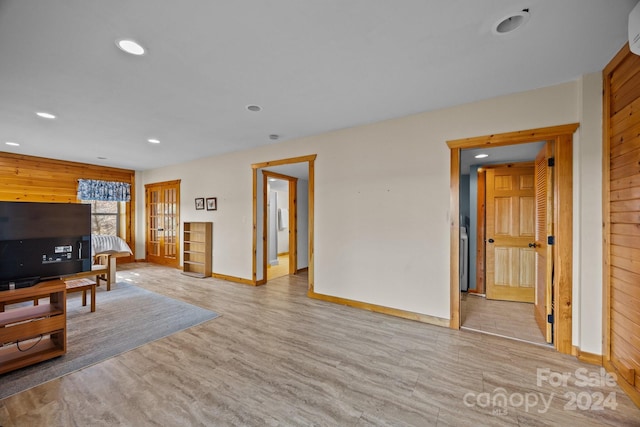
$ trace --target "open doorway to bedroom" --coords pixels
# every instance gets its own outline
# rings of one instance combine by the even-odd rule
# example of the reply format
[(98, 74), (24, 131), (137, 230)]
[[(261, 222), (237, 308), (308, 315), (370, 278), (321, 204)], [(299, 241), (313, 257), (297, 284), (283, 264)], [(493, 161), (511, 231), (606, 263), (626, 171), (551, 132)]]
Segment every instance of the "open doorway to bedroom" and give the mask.
[(460, 318), (461, 328), (541, 345), (548, 345), (546, 336), (536, 321), (534, 294), (536, 290), (536, 207), (539, 201), (545, 205), (540, 207), (542, 211), (547, 212), (547, 197), (534, 197), (539, 190), (537, 186), (534, 161), (547, 144), (543, 141), (493, 148), (461, 149), (460, 170)]
[[(282, 270), (280, 260), (284, 257), (287, 263), (285, 275), (307, 273), (309, 291), (313, 291), (313, 250), (314, 165), (315, 155), (306, 156), (265, 162), (252, 165), (253, 175), (253, 265), (252, 285), (264, 285), (270, 278), (269, 270), (276, 268)], [(288, 246), (280, 245), (281, 252), (278, 248), (278, 240), (288, 241)], [(279, 181), (286, 181), (284, 186), (276, 185)]]
[[(560, 353), (571, 354), (573, 350), (572, 341), (572, 288), (573, 238), (573, 136), (579, 124), (564, 125), (447, 141), (451, 155), (451, 193), (450, 288), (450, 327), (456, 329), (461, 328), (461, 313), (460, 238), (461, 234), (460, 207), (460, 173), (461, 151), (467, 149), (501, 147), (543, 141), (552, 149), (544, 154), (552, 158), (547, 167), (553, 167), (553, 181), (547, 193), (553, 195), (551, 215), (544, 215), (544, 235), (536, 236), (530, 247), (536, 251), (534, 257), (544, 257), (544, 262), (536, 262), (535, 272), (536, 290), (534, 295), (536, 306), (543, 313), (540, 317), (545, 323), (547, 333), (553, 337), (553, 345)], [(538, 290), (538, 278), (548, 289), (542, 295)], [(494, 236), (484, 236), (486, 243), (497, 244), (497, 240), (490, 242)], [(504, 199), (504, 207), (516, 206)], [(550, 300), (539, 299), (539, 295), (549, 296)], [(538, 216), (536, 216), (536, 225), (531, 227), (538, 227)]]

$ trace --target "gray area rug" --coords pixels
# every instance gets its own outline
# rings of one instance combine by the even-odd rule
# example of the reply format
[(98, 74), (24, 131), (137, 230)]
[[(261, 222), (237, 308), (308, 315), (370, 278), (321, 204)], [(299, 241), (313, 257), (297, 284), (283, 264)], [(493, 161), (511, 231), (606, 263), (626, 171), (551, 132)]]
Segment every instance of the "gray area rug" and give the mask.
[(218, 317), (215, 312), (164, 296), (124, 282), (117, 282), (108, 293), (103, 286), (99, 288), (96, 297), (96, 312), (90, 313), (90, 298), (87, 294), (87, 307), (81, 306), (81, 293), (70, 294), (67, 298), (67, 353), (63, 356), (11, 372), (0, 376), (0, 400), (38, 385), (102, 361), (150, 342)]

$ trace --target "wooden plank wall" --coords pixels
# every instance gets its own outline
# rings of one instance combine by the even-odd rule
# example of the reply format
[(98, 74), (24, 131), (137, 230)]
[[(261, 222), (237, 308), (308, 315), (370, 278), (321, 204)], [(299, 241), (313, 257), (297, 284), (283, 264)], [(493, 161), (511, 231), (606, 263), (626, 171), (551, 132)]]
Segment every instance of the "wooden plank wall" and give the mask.
[(604, 239), (604, 306), (604, 365), (616, 373), (621, 386), (627, 391), (636, 404), (640, 405), (640, 171), (640, 56), (631, 54), (627, 45), (604, 70), (604, 168), (603, 185), (605, 234)]
[(135, 246), (133, 222), (134, 214), (134, 205), (135, 171), (36, 157), (0, 152), (0, 201), (9, 201), (77, 203), (77, 191), (78, 179), (92, 179), (125, 182), (132, 184), (132, 202), (126, 204), (126, 231), (123, 237), (133, 250)]

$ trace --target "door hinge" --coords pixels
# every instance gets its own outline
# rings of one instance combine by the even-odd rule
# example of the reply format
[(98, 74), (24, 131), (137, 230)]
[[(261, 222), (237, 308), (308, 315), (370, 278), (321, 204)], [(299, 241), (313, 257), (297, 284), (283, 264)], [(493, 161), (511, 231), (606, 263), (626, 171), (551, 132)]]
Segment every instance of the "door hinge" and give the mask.
[(551, 324), (555, 323), (554, 322), (554, 315), (552, 314), (548, 314), (547, 317), (547, 322)]
[(547, 243), (549, 245), (554, 245), (555, 243), (555, 237), (553, 236), (548, 236)]
[(550, 157), (549, 159), (548, 157), (548, 166), (551, 167), (555, 166), (555, 159), (554, 157)]

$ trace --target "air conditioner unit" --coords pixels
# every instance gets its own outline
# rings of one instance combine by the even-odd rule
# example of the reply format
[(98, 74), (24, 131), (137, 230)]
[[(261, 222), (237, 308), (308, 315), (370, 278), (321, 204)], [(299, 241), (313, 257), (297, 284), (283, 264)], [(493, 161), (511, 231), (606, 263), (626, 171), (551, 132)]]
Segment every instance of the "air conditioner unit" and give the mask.
[(628, 25), (628, 40), (631, 52), (640, 55), (640, 1), (633, 9), (629, 14)]

